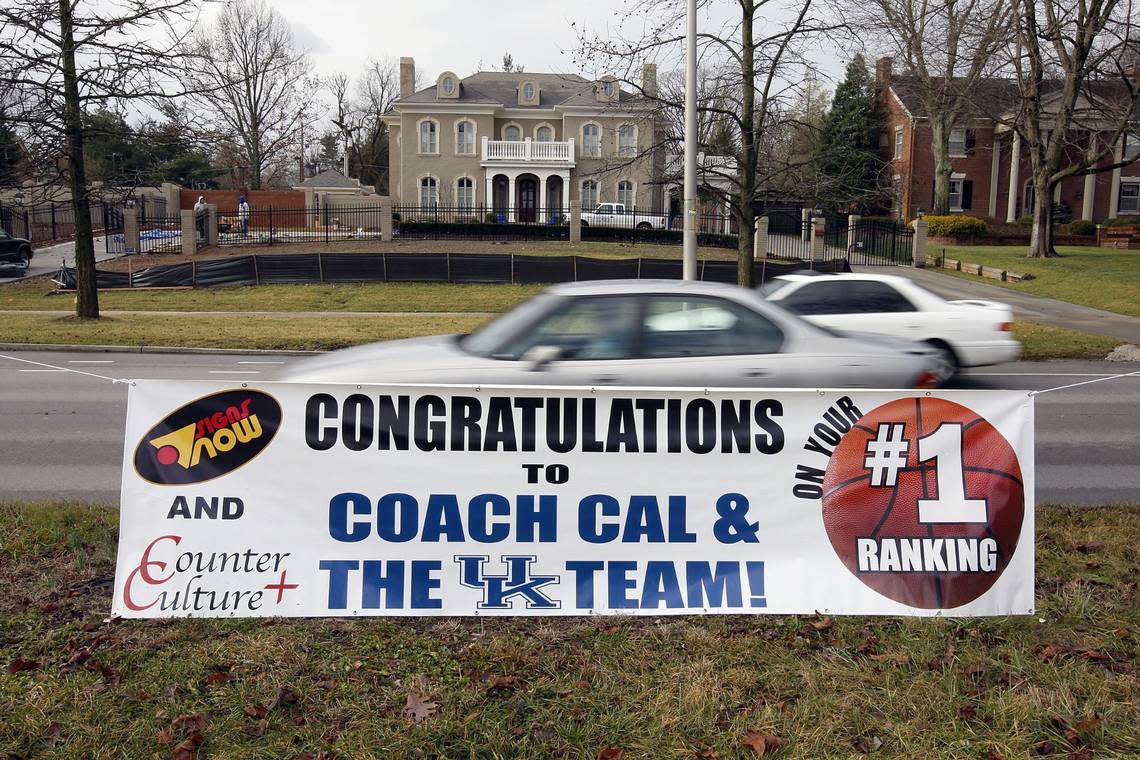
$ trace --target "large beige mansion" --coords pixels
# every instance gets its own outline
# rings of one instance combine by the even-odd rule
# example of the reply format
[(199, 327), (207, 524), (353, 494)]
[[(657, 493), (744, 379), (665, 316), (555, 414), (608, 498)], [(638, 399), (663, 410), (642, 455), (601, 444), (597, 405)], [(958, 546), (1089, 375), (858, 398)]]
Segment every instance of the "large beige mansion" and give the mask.
[[(400, 59), (400, 96), (385, 119), (390, 131), (390, 191), (397, 204), (478, 209), (527, 222), (564, 211), (572, 200), (580, 200), (584, 209), (592, 209), (598, 202), (622, 202), (629, 208), (662, 210), (665, 200), (660, 183), (663, 156), (650, 102), (621, 88), (612, 76), (593, 82), (574, 75), (480, 72), (462, 79), (452, 72), (443, 72), (432, 86), (415, 92), (415, 63), (410, 57)], [(656, 68), (651, 64), (643, 67), (641, 87), (646, 94), (656, 93)]]

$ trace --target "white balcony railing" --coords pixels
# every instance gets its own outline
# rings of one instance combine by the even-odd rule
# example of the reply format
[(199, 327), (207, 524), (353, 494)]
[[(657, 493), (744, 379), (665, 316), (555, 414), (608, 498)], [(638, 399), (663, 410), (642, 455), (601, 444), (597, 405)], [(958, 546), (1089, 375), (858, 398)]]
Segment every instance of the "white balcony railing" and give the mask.
[(484, 137), (482, 141), (482, 161), (489, 161), (573, 164), (575, 155), (574, 140), (541, 142), (528, 139), (520, 141), (497, 141)]

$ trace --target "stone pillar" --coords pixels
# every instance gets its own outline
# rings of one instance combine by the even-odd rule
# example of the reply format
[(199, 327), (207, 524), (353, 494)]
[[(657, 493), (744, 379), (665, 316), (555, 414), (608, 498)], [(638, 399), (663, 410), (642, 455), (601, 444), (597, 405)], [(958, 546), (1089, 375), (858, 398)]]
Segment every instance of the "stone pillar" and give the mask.
[(812, 261), (826, 260), (825, 242), (826, 222), (825, 218), (819, 217), (815, 217), (811, 219), (810, 240)]
[(393, 205), (391, 196), (385, 196), (380, 198), (380, 216), (381, 238), (381, 242), (391, 242), (393, 238)]
[(508, 197), (507, 220), (509, 222), (514, 222), (516, 218), (516, 212), (515, 208), (516, 204), (516, 179), (513, 175), (509, 177)]
[(920, 218), (911, 223), (915, 233), (912, 246), (913, 262), (913, 266), (917, 268), (924, 268), (927, 254), (927, 232), (928, 224), (924, 219)]
[(861, 215), (853, 215), (848, 215), (848, 230), (846, 248), (847, 253), (850, 254), (856, 250), (857, 226), (861, 219)]
[(127, 255), (138, 254), (141, 250), (140, 229), (138, 211), (135, 207), (125, 208), (123, 212), (124, 232), (124, 251)]
[(767, 258), (769, 220), (767, 216), (761, 216), (755, 220), (754, 249), (754, 259), (763, 259)]
[[(1117, 218), (1118, 214), (1121, 180), (1121, 168), (1117, 167), (1112, 172), (1110, 189), (1109, 208), (1108, 217), (1112, 219)], [(1114, 162), (1121, 162), (1123, 159), (1123, 137), (1119, 137), (1112, 156)]]
[(578, 199), (569, 201), (570, 215), (570, 243), (581, 243), (581, 203)]
[(207, 204), (206, 244), (210, 246), (218, 246), (218, 227), (219, 219), (218, 208), (216, 204)]
[(197, 232), (195, 214), (192, 208), (180, 211), (181, 241), (182, 254), (191, 256), (195, 254), (197, 249)]
[(177, 216), (181, 205), (181, 189), (179, 185), (167, 182), (163, 182), (160, 187), (161, 192), (167, 205), (166, 217), (170, 217)]
[(991, 151), (992, 155), (991, 166), (988, 215), (992, 218), (996, 218), (997, 214), (997, 205), (998, 183), (1000, 171), (1000, 148), (999, 137), (995, 130), (991, 145)]
[(318, 217), (318, 212), (315, 191), (311, 188), (304, 189), (304, 205), (305, 209), (303, 213), (305, 219), (304, 223), (306, 228), (314, 227), (314, 219)]
[(811, 230), (809, 223), (811, 219), (811, 209), (805, 208), (801, 210), (801, 228), (802, 242), (809, 242), (810, 238)]
[(1014, 131), (1012, 144), (1011, 163), (1009, 174), (1009, 184), (1006, 219), (1007, 223), (1013, 223), (1017, 221), (1017, 201), (1019, 193), (1019, 169), (1021, 142), (1020, 135)]

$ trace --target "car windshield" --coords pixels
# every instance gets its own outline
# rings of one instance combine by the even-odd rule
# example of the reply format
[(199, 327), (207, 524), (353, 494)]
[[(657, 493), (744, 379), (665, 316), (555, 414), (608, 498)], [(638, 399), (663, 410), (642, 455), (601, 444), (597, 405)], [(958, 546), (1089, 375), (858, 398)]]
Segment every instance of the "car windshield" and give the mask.
[(508, 339), (535, 321), (538, 316), (549, 309), (555, 299), (555, 296), (541, 295), (521, 304), (461, 340), (460, 345), (463, 350), (479, 356), (489, 356)]
[(789, 284), (788, 281), (779, 278), (775, 278), (764, 283), (756, 290), (760, 296), (766, 298)]

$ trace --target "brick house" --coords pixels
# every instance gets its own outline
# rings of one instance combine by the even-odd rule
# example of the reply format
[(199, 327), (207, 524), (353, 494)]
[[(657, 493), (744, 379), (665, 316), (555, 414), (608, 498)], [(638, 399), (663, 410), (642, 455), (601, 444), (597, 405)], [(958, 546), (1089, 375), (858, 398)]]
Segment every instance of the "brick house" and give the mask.
[[(964, 116), (949, 137), (952, 171), (950, 186), (950, 211), (1010, 222), (1032, 212), (1033, 192), (1030, 158), (1022, 154), (1019, 136), (977, 112)], [(934, 160), (931, 151), (931, 128), (914, 89), (914, 79), (893, 74), (891, 57), (880, 58), (876, 64), (876, 82), (886, 117), (881, 142), (885, 150), (890, 180), (894, 186), (894, 211), (907, 220), (933, 207), (934, 181)], [(1104, 164), (1129, 158), (1135, 163), (1109, 172), (1065, 178), (1056, 188), (1054, 202), (1068, 204), (1075, 218), (1099, 222), (1122, 215), (1140, 215), (1140, 117), (1135, 129), (1121, 138)], [(982, 97), (1013, 101), (1012, 83), (992, 80), (980, 85)], [(1093, 135), (1102, 145), (1107, 136), (1098, 133)], [(1087, 137), (1080, 142), (1090, 145)]]
[[(479, 72), (464, 78), (444, 71), (431, 86), (415, 92), (415, 64), (412, 58), (400, 59), (400, 95), (384, 119), (389, 128), (390, 192), (398, 204), (480, 209), (524, 221), (534, 221), (539, 214), (565, 210), (571, 200), (581, 200), (583, 208), (592, 209), (600, 202), (620, 202), (631, 208), (662, 210), (664, 201), (660, 181), (663, 161), (653, 108), (647, 99), (622, 89), (612, 76), (594, 82), (578, 76), (543, 73)], [(656, 66), (643, 66), (641, 88), (647, 95), (656, 93)]]

